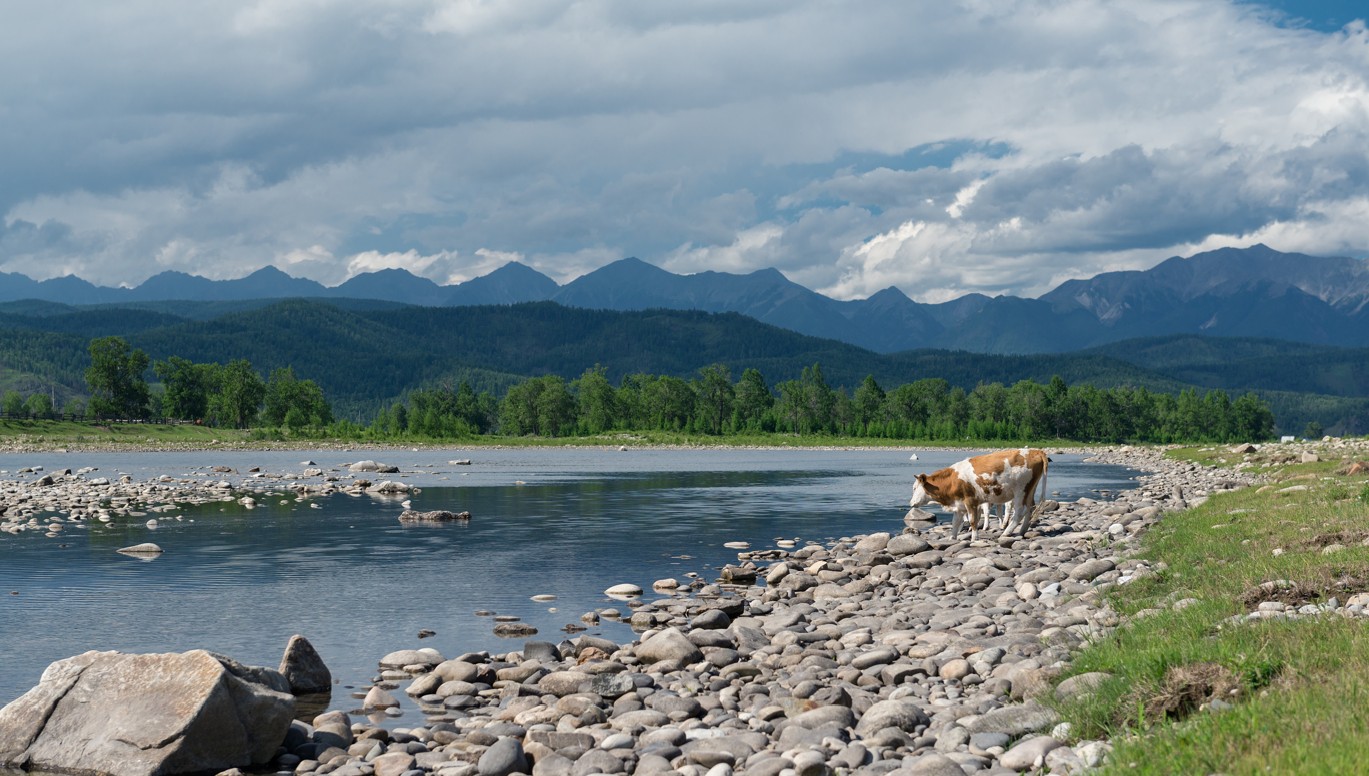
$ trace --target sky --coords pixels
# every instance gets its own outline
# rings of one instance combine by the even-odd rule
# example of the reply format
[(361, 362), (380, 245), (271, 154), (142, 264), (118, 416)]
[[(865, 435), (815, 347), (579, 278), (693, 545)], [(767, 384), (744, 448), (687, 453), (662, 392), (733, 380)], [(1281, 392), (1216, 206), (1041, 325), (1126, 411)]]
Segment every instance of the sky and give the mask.
[(563, 282), (630, 255), (680, 274), (777, 268), (795, 282), (839, 299), (863, 298), (892, 285), (918, 301), (939, 302), (971, 292), (1036, 296), (1071, 278), (1152, 266), (1170, 256), (1255, 243), (1316, 255), (1369, 256), (1369, 35), (1355, 2), (1116, 1), (1112, 0), (677, 0), (257, 0), (10, 0), (0, 15), (0, 267), (38, 279), (73, 274), (103, 285), (133, 285), (168, 269), (224, 280), (270, 265), (333, 286), (361, 272), (398, 267), (445, 284), (462, 282), (517, 260)]

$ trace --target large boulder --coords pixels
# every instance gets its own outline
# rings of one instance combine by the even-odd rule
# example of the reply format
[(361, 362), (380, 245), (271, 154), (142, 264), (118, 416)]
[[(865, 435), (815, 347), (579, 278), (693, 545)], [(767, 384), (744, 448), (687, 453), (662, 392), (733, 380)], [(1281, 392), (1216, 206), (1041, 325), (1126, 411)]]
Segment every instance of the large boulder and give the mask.
[(53, 663), (44, 672), (38, 685), (0, 711), (0, 765), (40, 771), (102, 773), (112, 776), (164, 776), (260, 765), (271, 761), (289, 729), (295, 706), (286, 679), (277, 671), (243, 665), (203, 650), (176, 654), (129, 654), (93, 651)]

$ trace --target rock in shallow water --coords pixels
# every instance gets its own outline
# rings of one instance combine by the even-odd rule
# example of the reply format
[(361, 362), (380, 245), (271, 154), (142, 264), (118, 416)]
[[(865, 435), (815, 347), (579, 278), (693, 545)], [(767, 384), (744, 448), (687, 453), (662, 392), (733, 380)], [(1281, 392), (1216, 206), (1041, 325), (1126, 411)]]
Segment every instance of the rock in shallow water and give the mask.
[(331, 673), (314, 647), (304, 636), (296, 634), (288, 642), (278, 670), (286, 679), (292, 693), (296, 695), (325, 693), (331, 691), (332, 681)]

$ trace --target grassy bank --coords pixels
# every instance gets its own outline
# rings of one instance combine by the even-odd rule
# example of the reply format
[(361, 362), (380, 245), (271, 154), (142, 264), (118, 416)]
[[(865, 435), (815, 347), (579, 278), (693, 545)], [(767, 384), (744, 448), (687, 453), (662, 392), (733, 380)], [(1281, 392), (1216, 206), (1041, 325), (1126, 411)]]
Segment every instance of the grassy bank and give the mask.
[[(1232, 621), (1274, 601), (1294, 609), (1310, 605), (1331, 608), (1369, 589), (1369, 474), (1343, 475), (1351, 453), (1327, 451), (1314, 463), (1256, 463), (1268, 473), (1269, 485), (1217, 496), (1195, 509), (1168, 515), (1145, 536), (1140, 554), (1158, 571), (1114, 590), (1110, 602), (1129, 622), (1078, 655), (1069, 673), (1104, 672), (1114, 675), (1092, 697), (1070, 703), (1055, 701), (1080, 738), (1111, 737), (1116, 746), (1110, 772), (1170, 774), (1245, 773), (1359, 773), (1369, 753), (1369, 618), (1329, 613), (1236, 622)], [(1211, 463), (1237, 464), (1243, 456), (1212, 449), (1177, 451), (1177, 457)]]
[(55, 447), (110, 446), (135, 448), (140, 447), (199, 446), (210, 447), (218, 443), (232, 443), (243, 442), (249, 438), (249, 432), (190, 425), (120, 423), (112, 424), (40, 420), (2, 420), (0, 424), (0, 441), (11, 447), (33, 447), (43, 449)]

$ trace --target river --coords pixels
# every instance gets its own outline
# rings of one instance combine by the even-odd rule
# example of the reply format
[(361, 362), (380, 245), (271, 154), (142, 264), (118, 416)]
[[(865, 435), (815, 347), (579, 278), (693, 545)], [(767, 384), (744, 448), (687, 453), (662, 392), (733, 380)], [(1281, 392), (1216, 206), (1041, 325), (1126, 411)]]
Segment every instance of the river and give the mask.
[[(77, 524), (56, 539), (34, 532), (0, 536), (0, 706), (32, 687), (49, 662), (91, 649), (160, 653), (206, 647), (244, 662), (275, 667), (291, 634), (308, 636), (344, 688), (364, 687), (376, 673), (377, 658), (395, 649), (433, 647), (449, 657), (469, 651), (521, 649), (523, 640), (496, 638), (488, 612), (516, 616), (539, 629), (536, 639), (558, 642), (585, 611), (630, 608), (602, 594), (611, 585), (629, 581), (651, 592), (653, 581), (670, 576), (687, 583), (691, 571), (710, 583), (737, 552), (725, 542), (748, 541), (752, 549), (773, 548), (779, 539), (824, 543), (843, 536), (901, 529), (913, 474), (944, 467), (967, 453), (895, 450), (476, 448), (465, 450), (336, 452), (46, 453), (0, 456), (5, 478), (24, 466), (49, 470), (95, 468), (100, 476), (147, 480), (163, 475), (256, 482), (267, 491), (252, 510), (226, 501), (156, 515), (158, 528), (147, 528), (144, 518)], [(469, 523), (420, 526), (399, 524), (402, 498), (337, 495), (301, 500), (284, 488), (288, 480), (250, 479), (249, 470), (302, 473), (307, 455), (316, 466), (345, 476), (345, 465), (364, 457), (399, 466), (401, 474), (365, 477), (403, 481), (421, 490), (410, 497), (414, 510), (471, 511)], [(1078, 455), (1054, 454), (1047, 484), (1053, 498), (1065, 500), (1131, 487), (1137, 472), (1116, 466), (1083, 463)], [(117, 554), (115, 548), (152, 540), (166, 551), (151, 562)], [(622, 641), (634, 637), (625, 624), (606, 619), (587, 632)], [(209, 473), (213, 466), (232, 467), (233, 474)], [(556, 595), (554, 601), (532, 601), (534, 595)]]

